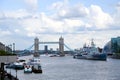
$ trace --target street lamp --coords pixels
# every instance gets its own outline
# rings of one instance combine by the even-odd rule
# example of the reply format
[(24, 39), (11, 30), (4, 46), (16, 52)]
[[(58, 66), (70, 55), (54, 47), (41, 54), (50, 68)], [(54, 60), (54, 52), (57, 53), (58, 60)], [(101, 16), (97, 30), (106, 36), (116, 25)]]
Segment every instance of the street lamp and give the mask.
[(12, 54), (12, 44), (10, 44), (11, 52)]
[(4, 73), (5, 75), (4, 68), (4, 63), (1, 63), (1, 68), (0, 73), (1, 71), (0, 76), (1, 74), (1, 80), (4, 80), (4, 76), (5, 78)]
[(16, 70), (16, 80), (17, 78), (17, 68)]
[(13, 54), (15, 51), (15, 43), (13, 43)]

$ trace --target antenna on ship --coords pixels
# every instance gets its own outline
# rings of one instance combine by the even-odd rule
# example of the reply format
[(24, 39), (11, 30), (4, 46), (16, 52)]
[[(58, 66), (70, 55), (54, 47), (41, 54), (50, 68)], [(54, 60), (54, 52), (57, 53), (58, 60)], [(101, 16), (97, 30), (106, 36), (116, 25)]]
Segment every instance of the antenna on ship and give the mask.
[(94, 40), (95, 39), (91, 39), (91, 47), (95, 47)]

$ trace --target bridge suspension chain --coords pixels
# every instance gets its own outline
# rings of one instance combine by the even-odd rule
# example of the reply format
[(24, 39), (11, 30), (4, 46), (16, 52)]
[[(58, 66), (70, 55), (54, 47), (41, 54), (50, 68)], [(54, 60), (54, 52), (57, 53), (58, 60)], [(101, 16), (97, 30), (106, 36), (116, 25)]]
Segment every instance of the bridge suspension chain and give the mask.
[(18, 54), (22, 54), (26, 52), (31, 50), (34, 45), (35, 44), (32, 45), (28, 48), (23, 50), (23, 51), (18, 53)]

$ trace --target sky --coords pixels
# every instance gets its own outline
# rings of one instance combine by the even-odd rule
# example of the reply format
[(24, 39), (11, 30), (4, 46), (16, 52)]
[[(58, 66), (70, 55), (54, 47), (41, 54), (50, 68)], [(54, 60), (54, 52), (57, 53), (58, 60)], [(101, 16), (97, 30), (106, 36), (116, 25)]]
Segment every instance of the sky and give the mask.
[[(5, 43), (3, 44), (8, 45), (14, 43), (15, 43), (16, 49), (17, 50), (21, 50), (29, 48), (33, 43), (34, 45), (34, 37), (38, 37), (40, 42), (54, 42), (58, 41), (61, 36), (64, 38), (64, 42), (69, 48), (73, 49), (77, 49), (82, 48), (85, 43), (90, 46), (90, 42), (93, 38), (96, 45), (97, 46), (103, 48), (105, 44), (111, 40), (111, 38), (120, 36), (120, 1), (118, 0), (68, 0), (0, 0), (0, 42)], [(57, 49), (55, 48), (59, 47), (58, 44), (51, 44), (50, 43), (49, 48)], [(44, 49), (44, 45), (48, 45), (46, 44), (42, 45), (39, 45), (40, 49)]]

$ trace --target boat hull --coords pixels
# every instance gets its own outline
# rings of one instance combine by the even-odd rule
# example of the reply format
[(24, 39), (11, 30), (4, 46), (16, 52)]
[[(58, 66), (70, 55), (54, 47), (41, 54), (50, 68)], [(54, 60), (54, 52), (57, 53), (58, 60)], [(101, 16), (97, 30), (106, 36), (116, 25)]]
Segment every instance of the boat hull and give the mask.
[(24, 71), (24, 73), (32, 73), (32, 71)]
[(89, 58), (87, 55), (86, 59), (93, 60), (101, 60), (106, 61), (107, 59), (107, 55), (105, 54), (92, 54), (94, 55), (90, 55)]
[(25, 66), (21, 65), (10, 64), (5, 67), (7, 68), (20, 70), (24, 69), (24, 67)]
[(76, 55), (74, 55), (73, 58), (76, 59), (86, 59), (86, 57), (82, 55), (78, 54)]
[(15, 64), (14, 69), (20, 70), (24, 69), (24, 66), (22, 65), (16, 65)]
[(39, 70), (33, 69), (32, 72), (37, 73), (42, 73), (42, 70)]
[(37, 73), (42, 73), (42, 69), (40, 64), (34, 64), (32, 67), (32, 72)]
[(107, 59), (107, 55), (105, 54), (96, 54), (88, 55), (90, 54), (86, 55), (74, 55), (73, 58), (78, 59), (82, 59), (95, 60), (101, 60), (106, 61)]
[(24, 68), (24, 73), (32, 73), (32, 69), (31, 65), (25, 65)]

